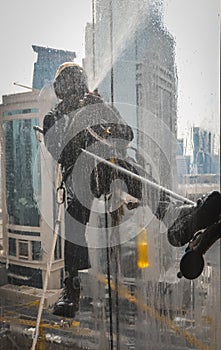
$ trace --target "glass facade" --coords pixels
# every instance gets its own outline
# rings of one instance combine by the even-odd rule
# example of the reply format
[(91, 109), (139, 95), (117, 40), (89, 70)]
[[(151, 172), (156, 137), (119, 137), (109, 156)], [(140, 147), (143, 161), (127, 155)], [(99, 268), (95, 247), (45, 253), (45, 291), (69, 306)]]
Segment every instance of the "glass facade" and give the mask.
[[(4, 125), (5, 135), (5, 148), (6, 180), (6, 196), (9, 219), (10, 224), (30, 226), (39, 226), (40, 212), (35, 197), (41, 190), (41, 185), (40, 163), (37, 151), (38, 146), (33, 129), (33, 126), (38, 124), (38, 118), (33, 119), (20, 119), (5, 121)], [(37, 170), (37, 174), (33, 173)]]

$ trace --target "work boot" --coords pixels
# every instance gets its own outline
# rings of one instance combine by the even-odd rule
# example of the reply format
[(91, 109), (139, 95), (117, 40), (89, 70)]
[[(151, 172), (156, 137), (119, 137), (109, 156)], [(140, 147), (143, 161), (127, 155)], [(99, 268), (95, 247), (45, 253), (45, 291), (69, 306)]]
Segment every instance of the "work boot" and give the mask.
[(79, 310), (80, 287), (80, 282), (79, 277), (75, 276), (75, 277), (68, 276), (70, 277), (65, 278), (64, 283), (65, 286), (60, 297), (54, 306), (53, 314), (60, 316), (69, 317), (74, 317), (76, 312)]
[(168, 239), (171, 245), (178, 247), (184, 245), (190, 241), (196, 232), (218, 222), (221, 212), (221, 193), (217, 191), (214, 191), (209, 194), (199, 199), (195, 205), (184, 205), (175, 209), (178, 211), (177, 218), (169, 228), (168, 231)]

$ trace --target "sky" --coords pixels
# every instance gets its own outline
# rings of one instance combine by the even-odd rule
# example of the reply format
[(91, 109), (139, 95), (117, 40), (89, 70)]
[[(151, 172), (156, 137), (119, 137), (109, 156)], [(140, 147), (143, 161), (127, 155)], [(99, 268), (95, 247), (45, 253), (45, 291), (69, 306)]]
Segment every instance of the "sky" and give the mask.
[[(164, 20), (167, 27), (176, 40), (176, 60), (178, 75), (178, 122), (180, 135), (193, 124), (208, 128), (214, 131), (219, 130), (219, 49), (220, 0), (165, 0)], [(91, 21), (91, 0), (65, 0), (61, 2), (57, 0), (21, 0), (17, 1), (11, 0), (4, 1), (0, 0), (1, 5), (0, 28), (1, 61), (0, 68), (0, 96), (12, 93), (28, 91), (15, 85), (14, 82), (25, 85), (31, 86), (34, 63), (37, 55), (32, 51), (32, 45), (36, 45), (74, 51), (78, 54), (76, 62), (80, 63), (84, 53), (84, 31), (86, 22)]]
[(178, 75), (178, 124), (180, 127), (180, 134), (194, 124), (203, 128), (207, 128), (214, 132), (219, 133), (219, 104), (220, 66), (220, 0), (165, 0), (166, 4), (165, 9), (165, 21), (171, 34), (174, 36), (176, 43), (176, 59)]
[(54, 0), (20, 0), (16, 1), (12, 0), (0, 0), (1, 5), (0, 26), (0, 40), (1, 54), (0, 77), (0, 95), (17, 92), (21, 92), (26, 90), (13, 85), (14, 81), (31, 87), (33, 70), (37, 55), (32, 49), (32, 45), (37, 45), (66, 50), (75, 51), (80, 62), (84, 51), (84, 29), (86, 22), (91, 20), (91, 0), (66, 0), (62, 1)]

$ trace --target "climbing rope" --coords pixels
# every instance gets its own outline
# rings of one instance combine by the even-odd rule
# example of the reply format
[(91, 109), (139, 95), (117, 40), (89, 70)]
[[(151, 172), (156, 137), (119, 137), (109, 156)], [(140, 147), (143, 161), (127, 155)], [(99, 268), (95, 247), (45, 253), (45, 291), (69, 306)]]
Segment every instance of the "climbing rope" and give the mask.
[[(39, 305), (38, 313), (37, 318), (35, 330), (35, 334), (34, 336), (31, 350), (35, 350), (36, 348), (37, 343), (39, 335), (39, 330), (44, 306), (45, 298), (48, 286), (48, 282), (50, 277), (52, 262), (54, 258), (54, 253), (58, 236), (61, 222), (61, 212), (62, 206), (65, 200), (65, 191), (63, 183), (63, 178), (61, 182), (61, 183), (57, 190), (57, 196), (59, 197), (60, 193), (58, 192), (62, 191), (61, 196), (61, 198), (57, 198), (57, 213), (55, 225), (53, 232), (53, 239), (51, 249), (48, 260), (47, 261), (47, 267), (44, 281), (43, 286), (43, 290)], [(39, 132), (42, 133), (42, 129), (38, 127), (34, 126), (35, 133)], [(57, 176), (57, 180), (60, 175), (58, 170)], [(38, 141), (41, 142), (40, 138)]]

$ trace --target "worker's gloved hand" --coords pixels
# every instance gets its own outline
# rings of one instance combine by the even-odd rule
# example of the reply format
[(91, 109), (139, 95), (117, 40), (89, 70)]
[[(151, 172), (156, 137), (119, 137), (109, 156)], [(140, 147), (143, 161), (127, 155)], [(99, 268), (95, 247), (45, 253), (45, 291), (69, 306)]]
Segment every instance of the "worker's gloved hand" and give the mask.
[(171, 245), (178, 247), (184, 245), (190, 241), (196, 232), (218, 222), (219, 218), (221, 214), (221, 193), (217, 191), (214, 191), (199, 199), (195, 205), (184, 205), (178, 208), (178, 213), (177, 217), (172, 226), (169, 227), (168, 232), (168, 239)]
[[(100, 196), (105, 194), (109, 194), (111, 190), (111, 185), (114, 180), (118, 179), (124, 181), (126, 192), (133, 197), (139, 200), (142, 198), (142, 184), (141, 180), (134, 178), (128, 174), (128, 175), (123, 172), (116, 170), (106, 164), (101, 162), (96, 167), (93, 171), (90, 178), (91, 182), (91, 190), (95, 197), (99, 198)], [(119, 167), (123, 168), (128, 171), (132, 174), (138, 174), (136, 168), (125, 160), (117, 159), (111, 159), (110, 161), (117, 165)]]

